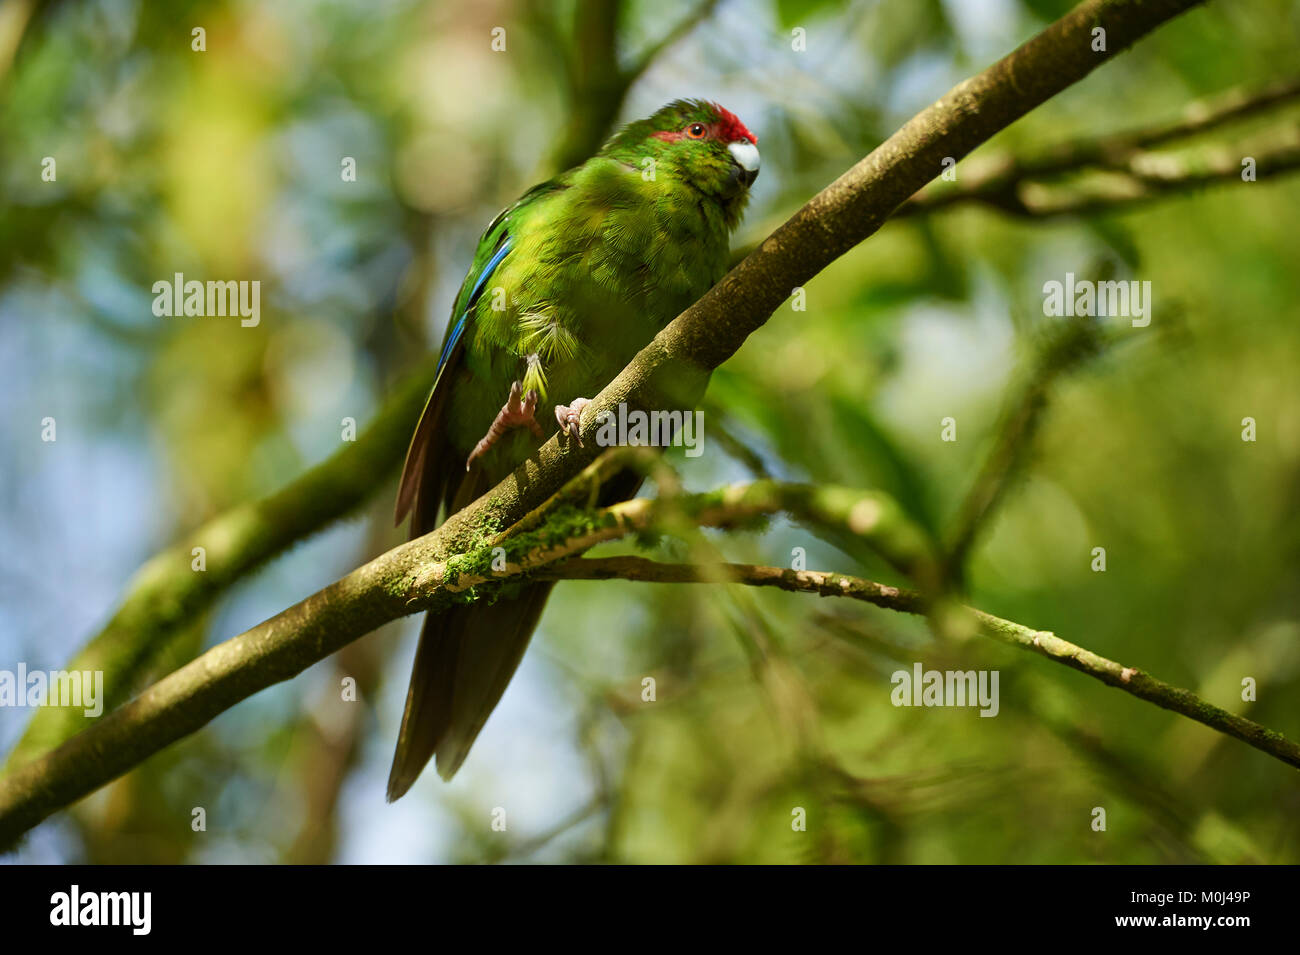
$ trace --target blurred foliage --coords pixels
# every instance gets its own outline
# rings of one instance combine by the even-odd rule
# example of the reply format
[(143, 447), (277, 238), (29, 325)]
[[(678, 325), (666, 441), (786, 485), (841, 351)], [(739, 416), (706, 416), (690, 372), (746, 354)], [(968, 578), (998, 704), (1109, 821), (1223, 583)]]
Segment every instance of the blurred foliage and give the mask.
[[(337, 447), (343, 417), (362, 421), (436, 340), (480, 230), (499, 208), (541, 177), (584, 106), (572, 66), (581, 55), (627, 69), (696, 9), (694, 3), (627, 0), (607, 58), (574, 41), (584, 4), (532, 2), (40, 2), (7, 3), (0, 30), (0, 218), (0, 505), (0, 667), (58, 668), (109, 614), (127, 578), (146, 556), (233, 504), (277, 488)], [(413, 648), (411, 626), (391, 627), (240, 707), (33, 833), (18, 859), (91, 861), (1166, 862), (1300, 862), (1300, 793), (1291, 770), (1251, 749), (1052, 664), (988, 642), (938, 642), (921, 621), (791, 594), (608, 581), (559, 586), (521, 672), (453, 785), (426, 774), (409, 798), (387, 807), (382, 794)], [(943, 540), (1044, 340), (1043, 282), (1104, 268), (1153, 284), (1155, 317), (1053, 384), (1034, 446), (965, 568), (972, 603), (1160, 676), (1295, 737), (1300, 686), (1300, 275), (1295, 266), (1300, 183), (1286, 179), (1201, 190), (1120, 214), (1026, 223), (968, 206), (892, 224), (809, 283), (805, 311), (784, 306), (712, 380), (708, 414), (777, 477), (885, 488), (935, 537)], [(684, 94), (720, 99), (759, 134), (765, 163), (738, 245), (755, 241), (923, 106), (1070, 7), (1056, 0), (724, 0), (635, 79), (617, 115), (626, 121)], [(999, 136), (985, 151), (1030, 155), (1045, 145), (1171, 118), (1193, 97), (1276, 79), (1294, 54), (1300, 11), (1284, 0), (1189, 13)], [(159, 673), (268, 616), (398, 541), (386, 486), (369, 513), (308, 543), (244, 583), (164, 654)], [(1000, 669), (1001, 714), (891, 706), (889, 674), (920, 660), (927, 668)], [(261, 324), (154, 317), (151, 284), (174, 275), (262, 281)], [(758, 532), (704, 537), (730, 559), (784, 565), (803, 547), (809, 566), (898, 580), (888, 569), (778, 520)], [(704, 456), (672, 458), (693, 490), (747, 474), (706, 427)], [(1219, 142), (1298, 119), (1293, 108), (1208, 138)], [(0, 747), (15, 741), (26, 714), (1, 710)], [(56, 417), (58, 442), (39, 442), (39, 421)], [(1239, 701), (1244, 676), (1259, 681), (1258, 702)], [(358, 680), (359, 703), (339, 699), (347, 676)], [(1258, 442), (1240, 440), (1245, 416), (1258, 421)], [(957, 442), (939, 441), (946, 416), (957, 419)], [(679, 558), (687, 544), (668, 539), (656, 555)], [(1095, 806), (1107, 808), (1108, 831), (1090, 829)], [(1089, 569), (1096, 546), (1107, 548), (1106, 573)], [(657, 702), (641, 701), (644, 677), (656, 678)], [(57, 180), (40, 179), (45, 156), (57, 158)], [(356, 182), (340, 177), (342, 157), (356, 159)], [(505, 27), (506, 51), (491, 50), (492, 28)], [(192, 831), (193, 808), (206, 808), (207, 831)], [(807, 810), (807, 832), (791, 830), (794, 808)], [(793, 28), (806, 30), (807, 52), (791, 49)], [(206, 30), (206, 52), (191, 49), (193, 27)]]

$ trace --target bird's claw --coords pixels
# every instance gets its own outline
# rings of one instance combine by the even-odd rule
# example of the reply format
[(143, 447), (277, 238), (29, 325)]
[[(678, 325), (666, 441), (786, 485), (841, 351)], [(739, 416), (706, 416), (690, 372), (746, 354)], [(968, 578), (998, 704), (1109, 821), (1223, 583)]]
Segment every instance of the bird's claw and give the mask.
[(527, 427), (538, 439), (544, 436), (543, 430), (534, 417), (535, 409), (540, 397), (538, 391), (531, 389), (524, 394), (521, 382), (516, 380), (512, 385), (507, 401), (500, 410), (484, 436), (477, 444), (466, 461), (466, 471), (468, 471), (475, 459), (487, 452), (508, 430), (518, 427)]
[(584, 408), (590, 403), (590, 399), (580, 397), (572, 400), (571, 405), (556, 405), (555, 410), (555, 416), (562, 432), (566, 433), (578, 442), (580, 447), (584, 447), (581, 436), (581, 415)]

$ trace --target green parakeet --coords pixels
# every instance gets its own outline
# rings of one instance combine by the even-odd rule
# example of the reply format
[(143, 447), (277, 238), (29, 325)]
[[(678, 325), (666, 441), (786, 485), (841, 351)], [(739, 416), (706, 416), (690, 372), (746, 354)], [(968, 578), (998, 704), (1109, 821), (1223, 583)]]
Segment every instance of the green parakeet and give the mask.
[[(760, 165), (756, 138), (734, 114), (712, 103), (681, 99), (618, 131), (596, 155), (581, 165), (534, 187), (498, 215), (484, 232), (454, 306), (434, 387), (411, 442), (397, 496), (397, 521), (412, 513), (411, 535), (417, 537), (494, 486), (538, 447), (557, 424), (569, 440), (580, 440), (581, 412), (588, 398), (606, 385), (659, 330), (718, 281), (727, 269), (730, 234), (738, 224)], [(456, 773), (519, 663), (553, 585), (538, 582), (490, 605), (458, 605), (426, 620), (418, 647), (388, 788), (390, 802), (406, 792), (432, 756), (444, 780)], [(640, 480), (629, 474), (602, 487), (602, 504), (633, 496)]]

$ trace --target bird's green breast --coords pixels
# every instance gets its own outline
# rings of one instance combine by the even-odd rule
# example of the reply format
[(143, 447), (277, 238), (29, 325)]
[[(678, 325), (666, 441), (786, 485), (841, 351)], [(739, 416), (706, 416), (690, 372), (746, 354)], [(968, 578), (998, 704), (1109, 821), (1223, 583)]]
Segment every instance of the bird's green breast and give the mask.
[[(516, 379), (542, 392), (536, 416), (549, 434), (554, 428), (553, 405), (596, 394), (661, 328), (703, 294), (724, 275), (728, 253), (728, 231), (720, 208), (686, 184), (648, 178), (643, 171), (611, 159), (595, 159), (564, 176), (560, 187), (517, 211), (510, 225), (512, 249), (488, 283), (467, 331), (467, 353), (453, 397), (449, 423), (454, 447), (466, 455), (483, 434)], [(523, 429), (506, 437), (484, 463), (491, 475), (506, 473), (528, 454), (537, 441)]]

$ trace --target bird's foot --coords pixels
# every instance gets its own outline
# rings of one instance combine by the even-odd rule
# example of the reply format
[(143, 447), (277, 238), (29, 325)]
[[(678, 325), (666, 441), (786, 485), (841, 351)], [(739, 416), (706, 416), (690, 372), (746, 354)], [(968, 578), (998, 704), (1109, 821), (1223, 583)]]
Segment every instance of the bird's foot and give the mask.
[(578, 442), (579, 446), (583, 446), (580, 430), (582, 410), (590, 403), (590, 399), (579, 397), (572, 400), (571, 405), (556, 405), (555, 410), (555, 415), (562, 431), (568, 434)]
[(540, 396), (536, 390), (529, 390), (525, 395), (520, 381), (515, 381), (511, 387), (509, 397), (488, 429), (485, 435), (477, 444), (466, 461), (467, 472), (475, 459), (485, 453), (509, 430), (519, 427), (528, 427), (536, 437), (540, 438), (544, 436), (542, 428), (533, 415)]

